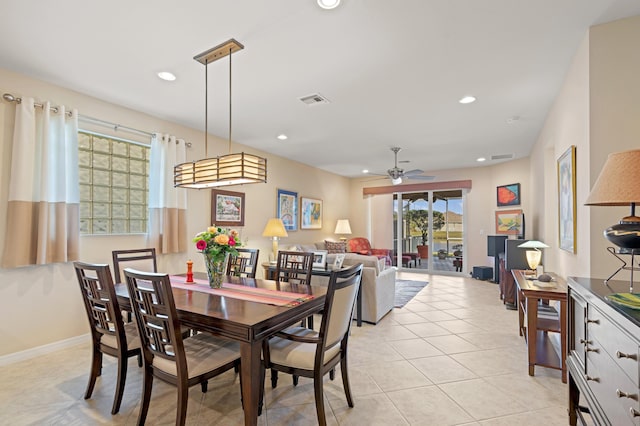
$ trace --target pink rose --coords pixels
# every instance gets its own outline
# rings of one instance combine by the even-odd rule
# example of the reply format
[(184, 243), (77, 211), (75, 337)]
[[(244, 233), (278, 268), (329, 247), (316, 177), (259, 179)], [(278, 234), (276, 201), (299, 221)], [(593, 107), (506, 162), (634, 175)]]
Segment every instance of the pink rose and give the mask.
[(232, 237), (230, 237), (228, 242), (229, 246), (235, 246), (236, 244), (236, 242), (234, 238)]
[(207, 245), (206, 241), (202, 240), (198, 240), (196, 244), (196, 248), (201, 251), (206, 249)]

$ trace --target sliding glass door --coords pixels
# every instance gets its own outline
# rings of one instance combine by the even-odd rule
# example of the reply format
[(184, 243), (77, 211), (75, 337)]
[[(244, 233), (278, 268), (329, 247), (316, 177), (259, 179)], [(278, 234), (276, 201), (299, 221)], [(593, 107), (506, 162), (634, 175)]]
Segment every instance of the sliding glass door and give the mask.
[(461, 273), (465, 272), (464, 257), (464, 217), (463, 190), (435, 190), (429, 191), (394, 194), (394, 264), (409, 271), (417, 271), (444, 273)]

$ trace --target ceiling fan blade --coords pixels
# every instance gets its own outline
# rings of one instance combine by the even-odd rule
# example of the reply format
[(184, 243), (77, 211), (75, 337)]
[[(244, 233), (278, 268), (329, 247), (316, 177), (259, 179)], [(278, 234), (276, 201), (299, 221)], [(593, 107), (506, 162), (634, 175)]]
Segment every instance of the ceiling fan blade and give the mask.
[(421, 175), (413, 175), (407, 176), (405, 175), (406, 178), (414, 180), (431, 180), (435, 179), (435, 176)]
[(407, 171), (402, 175), (406, 176), (415, 175), (419, 175), (423, 173), (424, 173), (424, 171), (419, 169), (414, 169)]

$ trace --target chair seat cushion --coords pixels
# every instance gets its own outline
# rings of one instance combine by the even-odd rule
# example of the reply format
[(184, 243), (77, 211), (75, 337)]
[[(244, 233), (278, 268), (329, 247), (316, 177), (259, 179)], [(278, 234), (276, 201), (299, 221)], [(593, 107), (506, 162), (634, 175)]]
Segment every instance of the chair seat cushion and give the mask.
[[(136, 323), (134, 322), (124, 323), (124, 327), (127, 343), (128, 350), (140, 348), (141, 346)], [(101, 343), (107, 346), (114, 348), (118, 348), (116, 336), (108, 334), (103, 334), (101, 338)]]
[[(205, 333), (199, 333), (183, 341), (187, 361), (188, 377), (191, 378), (215, 369), (239, 358), (240, 352), (238, 343), (220, 339)], [(155, 356), (153, 360), (153, 366), (169, 374), (176, 376), (177, 370), (175, 362), (168, 359)]]
[[(275, 364), (287, 366), (300, 369), (313, 370), (317, 344), (295, 342), (276, 336), (269, 340), (269, 346), (270, 362)], [(299, 336), (312, 337), (318, 337), (318, 332), (316, 331), (301, 327), (293, 327), (285, 331), (285, 333)], [(330, 360), (340, 353), (340, 344), (328, 349), (325, 353), (324, 362)]]

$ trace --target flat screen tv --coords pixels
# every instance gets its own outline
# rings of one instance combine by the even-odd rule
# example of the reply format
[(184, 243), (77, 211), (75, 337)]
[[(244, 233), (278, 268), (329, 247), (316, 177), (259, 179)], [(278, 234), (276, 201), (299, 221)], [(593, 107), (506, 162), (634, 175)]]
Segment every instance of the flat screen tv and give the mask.
[(529, 241), (524, 239), (506, 239), (505, 242), (505, 266), (506, 270), (520, 269), (525, 270), (530, 269), (526, 258), (526, 249), (517, 247), (519, 245)]

